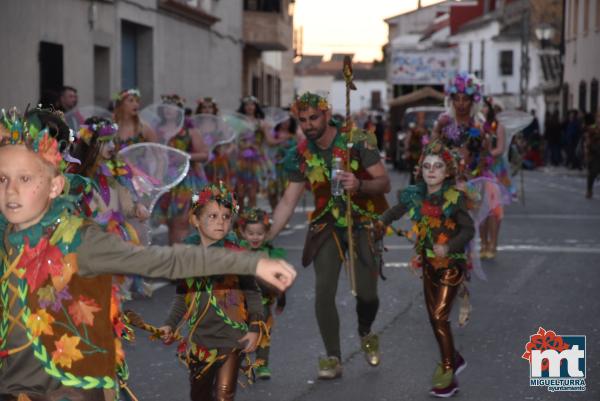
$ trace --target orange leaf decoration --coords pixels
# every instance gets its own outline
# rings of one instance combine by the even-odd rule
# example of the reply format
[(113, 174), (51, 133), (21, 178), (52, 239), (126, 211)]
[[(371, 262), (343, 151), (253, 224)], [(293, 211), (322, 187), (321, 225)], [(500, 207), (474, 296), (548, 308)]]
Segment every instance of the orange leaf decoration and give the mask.
[(74, 301), (68, 308), (69, 313), (73, 319), (74, 323), (77, 325), (84, 324), (90, 326), (94, 326), (94, 313), (100, 311), (101, 309), (94, 300), (87, 298), (84, 296), (80, 296), (78, 300)]
[(52, 281), (53, 285), (57, 292), (62, 291), (70, 281), (72, 277), (72, 275), (78, 271), (77, 258), (75, 253), (68, 253), (63, 259), (63, 266), (62, 273), (56, 276), (52, 276)]
[(58, 149), (58, 142), (47, 133), (43, 135), (43, 136), (39, 142), (38, 148), (38, 152), (40, 156), (50, 163), (55, 166), (59, 166), (62, 160), (62, 157)]
[(438, 237), (437, 242), (438, 244), (442, 245), (447, 243), (449, 239), (447, 235), (443, 233), (440, 233)]
[(31, 330), (33, 337), (39, 337), (42, 333), (48, 335), (53, 335), (52, 323), (54, 322), (54, 318), (43, 309), (42, 309), (37, 312), (30, 315), (27, 321), (27, 326)]
[(454, 230), (456, 226), (456, 223), (453, 221), (449, 219), (446, 219), (444, 225), (444, 226), (450, 230)]
[(441, 221), (439, 218), (431, 217), (430, 216), (429, 222), (429, 226), (432, 228), (437, 228), (441, 227)]
[(67, 368), (71, 368), (72, 362), (77, 361), (83, 359), (83, 354), (77, 348), (81, 339), (78, 337), (73, 337), (65, 334), (59, 339), (61, 340), (55, 342), (56, 350), (52, 354), (52, 361), (56, 364)]

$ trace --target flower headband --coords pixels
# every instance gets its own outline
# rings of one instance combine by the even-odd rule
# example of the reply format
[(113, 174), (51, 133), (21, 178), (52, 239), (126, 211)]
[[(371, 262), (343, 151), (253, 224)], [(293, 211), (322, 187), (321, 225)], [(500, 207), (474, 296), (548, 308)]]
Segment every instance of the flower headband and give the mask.
[(239, 226), (243, 228), (250, 224), (263, 224), (266, 228), (270, 227), (271, 223), (269, 214), (262, 209), (254, 208), (244, 210), (240, 215), (238, 221)]
[(219, 185), (213, 184), (206, 185), (199, 193), (194, 193), (192, 197), (192, 204), (191, 211), (193, 211), (204, 206), (210, 202), (215, 201), (220, 205), (225, 207), (231, 209), (233, 213), (237, 213), (239, 210), (239, 206), (233, 193), (220, 181)]
[(169, 95), (161, 95), (161, 101), (166, 104), (171, 104), (177, 106), (181, 108), (184, 108), (185, 104), (185, 99), (176, 94), (171, 94)]
[(481, 101), (482, 95), (482, 86), (480, 82), (474, 75), (463, 72), (457, 74), (454, 78), (453, 82), (447, 86), (446, 91), (446, 95), (449, 96), (460, 93), (463, 93), (469, 96), (477, 103)]
[(0, 146), (9, 145), (24, 145), (32, 151), (38, 154), (46, 161), (63, 172), (67, 165), (62, 156), (59, 150), (58, 141), (51, 136), (48, 128), (41, 128), (41, 122), (35, 117), (28, 120), (17, 115), (16, 109), (12, 109), (8, 114), (3, 108), (0, 127)]
[(306, 92), (301, 96), (297, 98), (293, 103), (291, 107), (291, 111), (293, 115), (298, 116), (299, 110), (305, 110), (310, 107), (316, 109), (323, 111), (327, 111), (331, 108), (328, 102), (324, 97), (310, 92)]
[(242, 99), (242, 103), (253, 103), (258, 104), (260, 103), (258, 99), (254, 96), (247, 96)]
[(133, 96), (139, 98), (141, 98), (141, 92), (136, 88), (130, 88), (132, 89), (127, 89), (120, 92), (113, 99), (117, 102), (122, 102), (125, 98), (129, 96)]
[(77, 134), (77, 138), (84, 141), (88, 145), (90, 144), (93, 138), (94, 134), (97, 136), (97, 140), (101, 142), (108, 141), (113, 139), (118, 129), (118, 125), (106, 120), (102, 120), (97, 123), (91, 124), (85, 124), (81, 126)]

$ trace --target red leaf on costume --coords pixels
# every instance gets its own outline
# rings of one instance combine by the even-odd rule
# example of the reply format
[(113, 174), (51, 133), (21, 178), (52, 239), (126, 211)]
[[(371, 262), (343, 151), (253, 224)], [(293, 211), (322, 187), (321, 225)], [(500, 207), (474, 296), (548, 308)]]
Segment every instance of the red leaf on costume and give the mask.
[(316, 208), (319, 209), (320, 209), (326, 206), (327, 202), (327, 198), (323, 197), (319, 197), (316, 204)]
[(427, 216), (439, 218), (442, 214), (442, 208), (438, 206), (435, 206), (430, 203), (425, 201), (422, 205), (421, 210), (421, 214), (425, 216)]
[(298, 144), (297, 149), (297, 150), (299, 154), (303, 154), (306, 150), (307, 149), (308, 143), (306, 139), (304, 139)]
[(94, 300), (81, 295), (78, 300), (74, 301), (68, 308), (69, 313), (73, 319), (75, 325), (86, 324), (84, 325), (93, 326), (94, 324), (94, 313), (102, 310)]
[(47, 279), (49, 274), (53, 276), (57, 276), (61, 274), (63, 265), (62, 259), (63, 257), (62, 252), (56, 246), (50, 245), (47, 238), (41, 238), (36, 247), (30, 248), (29, 243), (29, 239), (25, 237), (25, 244), (22, 257), (19, 262), (19, 267), (25, 269), (24, 276), (28, 282), (30, 293), (32, 293), (40, 287), (43, 282)]

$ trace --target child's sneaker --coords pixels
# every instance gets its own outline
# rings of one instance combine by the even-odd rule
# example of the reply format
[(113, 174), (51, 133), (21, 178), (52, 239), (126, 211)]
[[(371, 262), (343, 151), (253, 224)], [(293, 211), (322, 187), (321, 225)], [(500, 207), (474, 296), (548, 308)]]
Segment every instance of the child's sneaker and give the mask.
[(451, 369), (444, 369), (442, 364), (438, 364), (434, 372), (432, 380), (432, 389), (430, 390), (430, 394), (436, 397), (443, 398), (447, 398), (452, 396), (458, 392), (459, 388), (457, 383), (454, 377), (454, 371)]
[(371, 333), (361, 338), (361, 348), (365, 355), (367, 362), (372, 366), (378, 366), (380, 362), (379, 340), (376, 334)]
[(451, 397), (459, 391), (459, 387), (456, 381), (452, 380), (450, 384), (447, 387), (443, 388), (437, 388), (435, 387), (430, 390), (430, 394), (435, 397), (442, 398), (447, 398)]
[(456, 352), (455, 360), (454, 362), (455, 366), (455, 370), (454, 374), (457, 375), (461, 373), (467, 366), (467, 363), (460, 353)]
[(319, 359), (319, 367), (318, 378), (320, 379), (329, 380), (337, 378), (342, 376), (342, 366), (340, 361), (338, 357), (332, 356), (327, 357)]
[(271, 377), (271, 371), (269, 367), (265, 365), (266, 366), (260, 366), (255, 369), (256, 378), (264, 380), (269, 380)]

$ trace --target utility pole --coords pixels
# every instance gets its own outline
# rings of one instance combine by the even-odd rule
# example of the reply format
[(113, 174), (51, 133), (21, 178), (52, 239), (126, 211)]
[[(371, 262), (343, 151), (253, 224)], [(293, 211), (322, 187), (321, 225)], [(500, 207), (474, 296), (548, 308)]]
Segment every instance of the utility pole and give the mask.
[(521, 47), (521, 57), (520, 80), (520, 105), (523, 111), (527, 111), (527, 103), (528, 95), (530, 63), (529, 54), (530, 30), (530, 5), (526, 3), (522, 15)]

